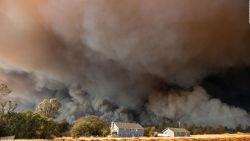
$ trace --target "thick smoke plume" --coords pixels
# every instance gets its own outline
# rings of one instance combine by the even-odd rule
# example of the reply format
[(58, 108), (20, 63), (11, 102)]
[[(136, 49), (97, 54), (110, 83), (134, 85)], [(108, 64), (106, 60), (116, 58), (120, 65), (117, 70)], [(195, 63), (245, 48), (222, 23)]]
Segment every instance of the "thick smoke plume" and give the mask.
[(246, 67), (250, 65), (250, 39), (250, 30), (248, 22), (248, 5), (247, 0), (202, 0), (178, 0), (126, 0), (122, 1), (112, 0), (67, 0), (39, 1), (25, 0), (21, 2), (16, 1), (0, 0), (0, 78), (7, 83), (13, 90), (12, 98), (19, 102), (19, 110), (33, 109), (44, 98), (56, 97), (62, 102), (63, 108), (59, 119), (66, 118), (70, 121), (87, 114), (93, 114), (98, 115), (107, 120), (132, 121), (138, 121), (144, 124), (155, 124), (182, 121), (186, 123), (204, 126), (215, 126), (222, 125), (233, 128), (239, 125), (245, 126), (250, 124), (250, 120), (245, 110), (225, 104), (218, 99), (210, 98), (205, 89), (198, 85), (207, 75), (225, 71), (230, 68)]

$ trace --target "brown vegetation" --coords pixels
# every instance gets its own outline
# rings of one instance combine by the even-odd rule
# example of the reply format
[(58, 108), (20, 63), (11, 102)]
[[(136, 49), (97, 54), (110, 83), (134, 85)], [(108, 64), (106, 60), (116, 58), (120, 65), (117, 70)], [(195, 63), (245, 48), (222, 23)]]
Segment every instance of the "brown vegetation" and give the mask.
[(108, 137), (104, 138), (86, 137), (82, 137), (77, 139), (69, 138), (59, 138), (54, 140), (57, 141), (250, 141), (250, 134), (243, 134), (239, 133), (237, 134), (224, 134), (218, 135), (214, 134), (208, 135), (195, 135), (190, 137), (180, 138), (172, 138), (164, 137), (166, 138), (160, 137), (150, 137), (132, 138), (114, 138)]

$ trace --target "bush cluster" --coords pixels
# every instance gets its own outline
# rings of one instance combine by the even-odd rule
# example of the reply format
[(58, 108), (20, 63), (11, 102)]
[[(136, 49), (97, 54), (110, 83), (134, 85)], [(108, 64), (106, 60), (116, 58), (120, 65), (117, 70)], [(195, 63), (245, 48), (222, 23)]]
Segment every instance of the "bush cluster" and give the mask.
[(81, 118), (76, 121), (73, 126), (71, 130), (71, 136), (74, 137), (87, 136), (85, 137), (94, 136), (106, 136), (108, 135), (110, 131), (109, 127), (106, 122), (96, 116), (88, 116)]
[[(110, 132), (108, 124), (103, 120), (96, 116), (86, 116), (79, 119), (73, 124), (71, 129), (69, 124), (66, 120), (59, 122), (57, 122), (52, 119), (35, 112), (30, 111), (26, 112), (15, 113), (15, 112), (5, 114), (0, 116), (0, 136), (9, 136), (14, 135), (18, 138), (23, 138), (27, 139), (34, 138), (48, 139), (61, 136), (63, 135), (75, 137), (79, 137), (83, 136), (87, 137), (92, 136), (107, 136)], [(185, 127), (193, 134), (216, 134), (227, 133), (246, 132), (250, 133), (250, 127), (244, 128), (240, 127), (240, 126), (235, 129), (229, 129), (222, 126), (214, 127), (203, 127), (189, 126)], [(155, 135), (154, 133), (159, 131), (160, 127), (146, 127), (145, 130), (144, 135), (149, 137)]]
[(14, 113), (8, 113), (0, 116), (0, 136), (8, 136), (15, 135), (17, 139), (18, 138), (42, 138), (46, 139), (61, 135), (59, 133), (65, 131), (61, 128), (66, 128), (62, 126), (63, 124), (53, 121), (53, 119), (43, 116), (41, 114), (29, 111), (28, 112)]

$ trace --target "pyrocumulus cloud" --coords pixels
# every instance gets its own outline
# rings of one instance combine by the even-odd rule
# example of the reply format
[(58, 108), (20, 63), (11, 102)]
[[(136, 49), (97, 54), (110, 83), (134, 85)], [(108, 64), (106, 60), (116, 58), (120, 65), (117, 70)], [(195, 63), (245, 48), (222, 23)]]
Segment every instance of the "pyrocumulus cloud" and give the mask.
[(176, 122), (180, 120), (189, 124), (194, 124), (204, 126), (215, 126), (222, 125), (233, 128), (239, 125), (245, 126), (250, 124), (250, 120), (245, 110), (225, 104), (218, 99), (211, 98), (204, 88), (198, 85), (204, 78), (210, 74), (224, 71), (230, 68), (245, 67), (250, 66), (250, 48), (248, 16), (248, 5), (246, 0), (237, 1), (233, 0), (187, 0), (127, 0), (123, 1), (111, 0), (67, 0), (39, 1), (26, 0), (21, 2), (15, 1), (1, 0), (0, 7), (0, 79), (6, 82), (13, 90), (11, 97), (19, 102), (19, 110), (33, 109), (42, 99), (54, 97), (58, 98), (63, 106), (59, 119), (65, 118), (71, 121), (87, 114), (94, 114), (100, 116), (108, 121), (114, 120), (125, 121), (138, 121), (144, 124), (157, 124), (161, 122)]

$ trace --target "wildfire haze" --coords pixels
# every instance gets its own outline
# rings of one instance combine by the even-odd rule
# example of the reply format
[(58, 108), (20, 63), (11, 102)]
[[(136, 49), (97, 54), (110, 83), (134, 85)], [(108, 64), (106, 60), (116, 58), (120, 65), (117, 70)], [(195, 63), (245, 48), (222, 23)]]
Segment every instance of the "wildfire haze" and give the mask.
[(45, 98), (58, 98), (62, 104), (62, 110), (59, 119), (66, 119), (71, 121), (88, 114), (95, 114), (108, 121), (136, 121), (147, 125), (163, 123), (174, 123), (180, 121), (201, 126), (216, 126), (221, 125), (231, 128), (250, 125), (249, 108), (250, 88), (250, 26), (248, 22), (248, 0), (158, 0), (51, 0), (47, 1), (41, 0), (26, 0), (20, 1), (0, 0), (0, 79), (6, 82), (13, 91), (9, 98), (18, 101), (20, 110), (34, 109), (37, 104)]

